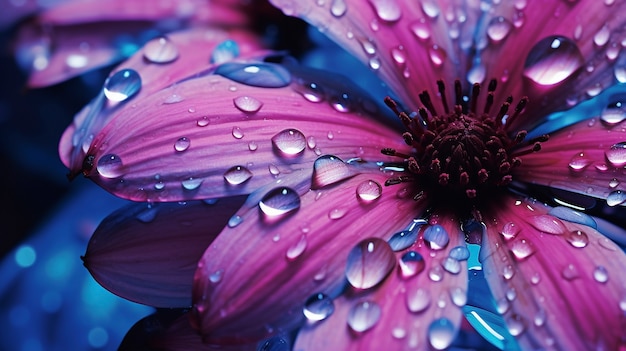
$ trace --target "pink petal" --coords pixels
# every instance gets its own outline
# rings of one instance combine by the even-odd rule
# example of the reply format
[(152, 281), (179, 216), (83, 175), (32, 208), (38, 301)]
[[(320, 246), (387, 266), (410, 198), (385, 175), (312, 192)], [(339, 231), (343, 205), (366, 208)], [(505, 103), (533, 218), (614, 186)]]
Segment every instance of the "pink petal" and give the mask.
[[(60, 147), (65, 163), (70, 165), (72, 174), (83, 171), (89, 178), (118, 196), (135, 200), (174, 201), (245, 194), (298, 170), (307, 170), (306, 178), (310, 179), (314, 161), (323, 153), (335, 155), (344, 160), (359, 157), (364, 160), (376, 161), (389, 159), (379, 153), (384, 146), (403, 150), (407, 149), (398, 132), (364, 115), (366, 109), (380, 111), (378, 107), (355, 88), (337, 81), (337, 77), (325, 77), (320, 71), (312, 78), (311, 73), (296, 72), (290, 85), (280, 88), (263, 88), (242, 84), (218, 75), (204, 74), (199, 77), (181, 81), (162, 90), (151, 93), (152, 88), (149, 84), (129, 103), (104, 109), (103, 115), (77, 116), (77, 125), (92, 123), (106, 123), (99, 131), (94, 129), (93, 140), (83, 131), (89, 127), (70, 128), (65, 134)], [(75, 131), (82, 133), (90, 144), (88, 152), (88, 164), (83, 163), (85, 149), (72, 147), (76, 141)], [(310, 82), (315, 82), (327, 95), (315, 96), (324, 102), (311, 102), (311, 93), (304, 87)], [(230, 181), (229, 176), (233, 171), (248, 174), (237, 181)], [(301, 79), (308, 83), (302, 85)]]
[(523, 349), (561, 349), (568, 350), (591, 349), (616, 350), (624, 346), (624, 337), (626, 330), (623, 319), (626, 299), (626, 257), (620, 248), (591, 227), (562, 220), (547, 213), (550, 209), (534, 202), (517, 201), (509, 198), (483, 213), (487, 229), (481, 254), (485, 275), (494, 294), (499, 311), (503, 313), (511, 334), (518, 338)]
[[(398, 263), (396, 272), (379, 287), (370, 291), (360, 292), (350, 291), (335, 300), (335, 311), (328, 319), (305, 325), (299, 333), (294, 349), (299, 350), (427, 350), (447, 348), (454, 340), (460, 325), (462, 316), (461, 307), (466, 303), (467, 275), (467, 267), (465, 262), (460, 262), (457, 273), (451, 273), (444, 268), (452, 248), (465, 245), (458, 221), (442, 213), (436, 213), (434, 218), (440, 215), (439, 222), (450, 234), (450, 241), (444, 250), (436, 251), (430, 249), (424, 240), (422, 230), (416, 245), (397, 253)], [(410, 251), (420, 253), (425, 264), (423, 271), (413, 276), (406, 276), (400, 263), (402, 255)], [(371, 312), (380, 307), (380, 316), (376, 319), (377, 314)]]
[(239, 198), (220, 199), (217, 205), (209, 205), (199, 202), (183, 204), (134, 204), (121, 209), (105, 219), (92, 236), (83, 260), (93, 277), (103, 286), (115, 294), (136, 302), (158, 307), (185, 307), (191, 305), (192, 280), (196, 265), (206, 247), (211, 243), (225, 225), (228, 219), (240, 206), (243, 201)]
[(609, 200), (609, 204), (616, 205), (622, 202), (613, 199), (619, 198), (621, 193), (626, 190), (626, 184), (622, 181), (624, 177), (623, 167), (626, 163), (626, 146), (621, 146), (626, 140), (626, 122), (613, 126), (606, 125), (595, 118), (588, 121), (579, 122), (551, 135), (549, 141), (542, 143), (540, 151), (522, 156), (522, 165), (514, 171), (513, 179), (536, 184), (540, 184)]
[[(304, 318), (302, 311), (305, 301), (314, 294), (321, 293), (334, 297), (344, 285), (348, 253), (360, 241), (367, 238), (388, 238), (411, 222), (414, 216), (423, 212), (425, 204), (411, 199), (398, 199), (395, 187), (384, 187), (378, 199), (367, 202), (358, 199), (357, 188), (364, 182), (373, 181), (381, 185), (388, 176), (376, 170), (328, 186), (320, 190), (310, 191), (308, 182), (292, 188), (299, 194), (300, 205), (282, 217), (266, 215), (256, 196), (248, 200), (247, 209), (238, 212), (240, 221), (225, 229), (207, 250), (199, 263), (194, 285), (194, 323), (209, 343), (239, 343), (262, 339), (277, 332), (288, 331), (300, 324)], [(212, 279), (218, 273), (221, 280)], [(264, 190), (260, 195), (270, 191), (271, 187)]]

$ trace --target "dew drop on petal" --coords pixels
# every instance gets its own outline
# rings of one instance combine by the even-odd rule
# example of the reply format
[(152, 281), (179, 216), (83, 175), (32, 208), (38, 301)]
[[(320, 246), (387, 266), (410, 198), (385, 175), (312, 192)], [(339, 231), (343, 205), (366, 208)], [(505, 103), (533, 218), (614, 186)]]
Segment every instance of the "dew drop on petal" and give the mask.
[(425, 269), (425, 263), (424, 259), (422, 255), (415, 251), (409, 251), (404, 253), (400, 259), (399, 264), (401, 277), (406, 279), (415, 276), (420, 273)]
[(124, 166), (121, 159), (118, 155), (112, 154), (106, 154), (99, 159), (97, 165), (97, 170), (100, 175), (106, 178), (117, 178), (123, 175), (124, 171)]
[(510, 265), (506, 265), (503, 269), (502, 272), (503, 278), (506, 280), (510, 280), (514, 276), (515, 272), (514, 268)]
[(107, 78), (104, 84), (103, 91), (108, 100), (115, 102), (122, 102), (132, 97), (140, 91), (142, 83), (139, 75), (134, 69), (123, 69), (118, 71), (111, 76)]
[(430, 47), (428, 51), (429, 56), (432, 63), (437, 67), (442, 66), (445, 61), (447, 57), (447, 54), (444, 49), (435, 44)]
[(222, 42), (217, 45), (214, 49), (211, 54), (211, 58), (210, 59), (211, 63), (218, 64), (226, 62), (231, 60), (239, 56), (240, 52), (238, 44), (234, 41), (229, 39)]
[(449, 241), (449, 235), (445, 228), (440, 225), (436, 224), (431, 226), (430, 226), (425, 229), (423, 235), (424, 240), (429, 247), (434, 250), (440, 250), (446, 247)]
[(250, 179), (253, 175), (251, 171), (245, 167), (241, 166), (233, 166), (225, 172), (223, 176), (226, 182), (231, 185), (239, 185), (244, 183)]
[(498, 16), (491, 19), (487, 27), (487, 35), (491, 40), (495, 42), (499, 42), (506, 38), (511, 31), (513, 27), (513, 25), (510, 21), (505, 18), (501, 16)]
[(219, 270), (214, 272), (209, 275), (209, 280), (210, 282), (215, 284), (220, 282), (222, 280), (223, 272), (222, 270)]
[(251, 63), (227, 62), (216, 68), (215, 73), (236, 82), (250, 86), (268, 88), (277, 88), (284, 87), (290, 84), (292, 78), (288, 70), (279, 65), (268, 63)]
[(571, 39), (561, 36), (550, 36), (537, 42), (530, 51), (525, 61), (523, 75), (540, 85), (553, 85), (561, 82), (568, 78), (585, 63), (579, 48)]
[(429, 271), (428, 270), (428, 275), (431, 281), (436, 282), (440, 282), (443, 278), (444, 272), (441, 266), (436, 265), (436, 266), (431, 267)]
[(189, 177), (181, 182), (182, 187), (186, 190), (190, 190), (189, 191), (198, 189), (203, 181), (203, 179), (201, 178), (197, 178)]
[(329, 211), (328, 216), (329, 219), (335, 220), (343, 218), (348, 211), (348, 208), (346, 207), (336, 207), (338, 208), (333, 208), (333, 209)]
[(394, 268), (396, 260), (395, 256), (388, 243), (381, 239), (377, 238), (370, 238), (362, 241), (351, 250), (348, 256), (345, 272), (348, 282), (354, 287), (360, 289), (368, 289), (380, 283), (390, 272)]
[(415, 230), (404, 230), (406, 231), (401, 231), (394, 234), (388, 241), (390, 246), (393, 251), (401, 251), (413, 245), (416, 241), (419, 233)]
[(626, 142), (621, 142), (613, 145), (607, 150), (605, 152), (606, 159), (615, 167), (621, 167), (626, 166)]
[(541, 280), (541, 277), (538, 272), (537, 274), (536, 271), (531, 277), (531, 282), (533, 285), (537, 285)]
[(514, 238), (515, 238), (520, 231), (519, 227), (516, 224), (512, 222), (507, 222), (509, 223), (504, 224), (502, 230), (501, 228), (500, 233), (506, 240), (510, 240)]
[(462, 267), (460, 261), (457, 260), (451, 257), (447, 257), (443, 259), (442, 264), (443, 268), (448, 272), (452, 274), (456, 274), (460, 273)]
[[(351, 112), (353, 108), (353, 102), (351, 97), (346, 92), (341, 94), (337, 94), (330, 97), (329, 101), (331, 105), (337, 112), (346, 113)], [(330, 134), (328, 139), (332, 139), (331, 134)]]
[(511, 306), (510, 302), (505, 298), (500, 298), (495, 302), (496, 306), (496, 310), (499, 314), (503, 314), (509, 311), (509, 310)]
[(149, 41), (144, 45), (143, 50), (143, 54), (146, 60), (150, 62), (157, 63), (167, 63), (172, 62), (178, 58), (179, 54), (177, 46), (170, 40), (166, 37), (161, 36), (153, 39)]
[(544, 233), (556, 235), (560, 235), (565, 233), (566, 229), (562, 221), (550, 215), (539, 215), (531, 218), (529, 222), (534, 228)]
[(593, 279), (600, 283), (606, 283), (608, 280), (608, 273), (607, 269), (603, 266), (599, 266), (595, 268), (593, 272)]
[(205, 127), (210, 124), (210, 119), (206, 116), (204, 116), (200, 118), (196, 121), (197, 126), (201, 127)]
[(423, 0), (420, 2), (423, 11), (425, 15), (432, 19), (434, 19), (438, 17), (440, 13), (440, 9), (439, 7), (434, 0)]
[(305, 234), (302, 234), (297, 242), (294, 243), (287, 249), (286, 254), (286, 258), (291, 261), (296, 259), (301, 256), (304, 251), (305, 251), (308, 244), (308, 242)]
[(243, 218), (241, 216), (237, 215), (233, 215), (229, 220), (227, 224), (229, 226), (227, 227), (233, 228), (237, 226), (241, 223), (243, 222)]
[(382, 310), (378, 304), (372, 301), (363, 301), (354, 305), (350, 310), (347, 318), (347, 322), (351, 329), (359, 333), (365, 332), (375, 326), (378, 322), (381, 316)]
[(310, 321), (315, 322), (323, 320), (329, 317), (333, 313), (335, 308), (333, 300), (328, 296), (322, 293), (318, 293), (309, 297), (306, 301), (303, 310), (305, 317)]
[(449, 257), (459, 261), (463, 261), (469, 259), (470, 254), (469, 249), (465, 246), (457, 246), (453, 248), (452, 248), (449, 253)]
[(299, 195), (292, 189), (285, 187), (280, 187), (272, 190), (265, 194), (259, 203), (259, 208), (261, 212), (265, 217), (265, 219), (271, 220), (276, 219), (281, 219), (299, 209), (301, 203)]
[(367, 180), (362, 182), (357, 186), (356, 191), (357, 198), (363, 203), (370, 203), (378, 199), (382, 194), (382, 186), (377, 182), (373, 180)]
[(572, 230), (574, 231), (570, 231), (565, 234), (565, 239), (574, 247), (579, 248), (583, 248), (587, 246), (589, 242), (588, 236), (587, 235), (584, 231), (578, 230)]
[(521, 239), (513, 242), (509, 244), (510, 251), (516, 259), (520, 261), (525, 259), (529, 257), (535, 253), (535, 249), (531, 242), (526, 239)]
[(506, 318), (507, 329), (508, 328), (510, 334), (515, 337), (520, 335), (525, 331), (526, 327), (526, 321), (521, 316), (516, 314), (513, 314)]
[(239, 127), (233, 127), (232, 131), (231, 133), (234, 138), (238, 139), (242, 139), (244, 136), (244, 134), (241, 128)]
[(600, 47), (604, 46), (609, 40), (611, 32), (608, 26), (606, 25), (605, 25), (594, 35), (593, 40), (594, 44)]
[(445, 318), (440, 318), (431, 322), (428, 328), (428, 339), (430, 344), (434, 349), (439, 350), (443, 350), (449, 347), (454, 339), (456, 334), (454, 325), (449, 319)]
[(620, 190), (615, 190), (608, 194), (606, 200), (607, 205), (612, 207), (615, 206), (623, 204), (626, 202), (626, 193)]
[(281, 156), (288, 157), (292, 157), (296, 156), (300, 154), (305, 150), (306, 146), (306, 139), (303, 133), (298, 130), (294, 129), (285, 129), (272, 137), (271, 140), (275, 151)]
[(467, 302), (467, 293), (463, 288), (459, 287), (451, 287), (449, 291), (451, 301), (457, 306), (460, 307), (464, 306)]
[(587, 168), (592, 162), (592, 160), (587, 157), (584, 153), (585, 152), (580, 152), (576, 154), (570, 159), (570, 160), (568, 165), (569, 169), (576, 172), (581, 171)]
[(258, 148), (258, 144), (254, 141), (250, 141), (248, 144), (248, 149), (251, 151), (256, 151)]
[(312, 183), (311, 187), (314, 189), (318, 189), (328, 185), (333, 184), (351, 177), (354, 175), (345, 163), (338, 157), (331, 155), (323, 155), (315, 160), (313, 168)]
[(619, 83), (626, 83), (626, 66), (616, 65), (614, 67), (614, 72), (613, 72), (616, 79)]
[(406, 303), (408, 310), (414, 313), (418, 313), (426, 310), (430, 306), (431, 300), (431, 295), (428, 289), (419, 288), (413, 291), (408, 291), (406, 294)]
[(245, 113), (255, 113), (259, 111), (263, 105), (263, 103), (257, 99), (253, 97), (247, 96), (240, 96), (233, 99), (234, 106), (241, 111)]
[(318, 84), (314, 82), (309, 82), (297, 81), (297, 84), (294, 85), (294, 89), (304, 97), (307, 101), (316, 103), (325, 100), (325, 95), (324, 90)]
[(341, 17), (345, 14), (347, 10), (347, 6), (344, 0), (332, 0), (331, 6), (330, 9), (331, 14), (335, 17)]
[(421, 19), (412, 23), (410, 26), (410, 30), (416, 38), (420, 39), (421, 40), (425, 40), (429, 39), (431, 34), (430, 29), (430, 24), (425, 21), (427, 20)]
[(176, 141), (174, 145), (174, 149), (178, 152), (182, 152), (187, 150), (189, 148), (190, 144), (190, 140), (186, 137), (181, 137)]
[(601, 114), (600, 119), (605, 125), (612, 126), (616, 125), (622, 122), (626, 119), (626, 97), (612, 97), (613, 101), (608, 104), (603, 110)]
[(566, 279), (567, 280), (573, 280), (579, 277), (579, 275), (578, 271), (574, 265), (573, 264), (569, 264), (563, 268), (561, 272), (562, 277)]
[(401, 9), (396, 0), (369, 0), (375, 10), (377, 15), (382, 21), (389, 22), (394, 22), (398, 21), (401, 17), (402, 13)]

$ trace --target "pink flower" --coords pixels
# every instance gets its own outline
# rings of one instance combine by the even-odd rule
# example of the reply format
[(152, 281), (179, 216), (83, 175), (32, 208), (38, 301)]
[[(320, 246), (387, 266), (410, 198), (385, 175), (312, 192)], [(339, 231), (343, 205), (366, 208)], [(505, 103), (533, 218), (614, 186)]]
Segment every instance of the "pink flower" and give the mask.
[[(169, 348), (192, 348), (204, 340), (207, 349), (228, 345), (241, 349), (273, 342), (289, 344), (287, 334), (296, 333), (293, 350), (446, 349), (452, 344), (464, 318), (491, 333), (492, 342), (503, 348), (516, 347), (510, 334), (522, 349), (615, 350), (626, 348), (626, 259), (622, 249), (602, 234), (622, 236), (623, 230), (586, 213), (588, 201), (605, 200), (610, 207), (625, 204), (626, 127), (623, 111), (601, 116), (600, 109), (583, 104), (571, 111), (553, 115), (592, 97), (604, 105), (613, 99), (600, 91), (625, 81), (623, 47), (626, 3), (610, 1), (436, 1), (404, 2), (371, 0), (368, 4), (346, 0), (307, 2), (274, 0), (285, 13), (306, 19), (375, 71), (388, 85), (396, 98), (368, 97), (368, 86), (354, 86), (347, 77), (298, 65), (293, 59), (267, 53), (253, 36), (236, 30), (190, 29), (153, 41), (111, 73), (100, 95), (76, 117), (60, 142), (60, 154), (72, 177), (81, 173), (117, 196), (142, 203), (108, 217), (94, 234), (84, 259), (86, 265), (101, 285), (128, 299), (158, 307), (192, 307), (155, 340)], [(507, 329), (493, 329), (487, 311), (468, 304), (468, 280), (484, 274)], [(167, 60), (153, 60), (152, 51), (177, 54)], [(479, 264), (469, 252), (480, 244)]]

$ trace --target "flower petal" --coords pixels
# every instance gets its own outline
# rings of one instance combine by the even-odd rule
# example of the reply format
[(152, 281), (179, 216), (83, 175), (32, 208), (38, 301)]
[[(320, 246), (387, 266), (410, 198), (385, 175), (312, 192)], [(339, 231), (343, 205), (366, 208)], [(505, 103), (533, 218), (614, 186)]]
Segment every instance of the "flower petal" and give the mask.
[(562, 220), (551, 215), (548, 208), (534, 202), (516, 201), (512, 198), (490, 207), (483, 215), (487, 225), (481, 256), (484, 271), (493, 293), (499, 310), (504, 316), (511, 334), (518, 338), (523, 349), (595, 349), (616, 350), (624, 346), (623, 336), (626, 330), (623, 318), (626, 298), (626, 257), (620, 248), (591, 227)]
[(608, 125), (597, 118), (593, 118), (570, 126), (552, 134), (547, 142), (541, 143), (541, 151), (521, 156), (522, 165), (514, 170), (514, 179), (534, 184), (540, 184), (608, 200), (610, 205), (614, 206), (626, 200), (626, 194), (622, 201), (617, 200), (626, 189), (626, 184), (622, 182), (624, 175), (623, 168), (626, 163), (626, 122), (615, 125)]
[[(398, 132), (368, 117), (367, 113), (379, 114), (382, 109), (358, 88), (317, 71), (310, 72), (294, 67), (291, 73), (277, 65), (255, 61), (234, 64), (242, 67), (233, 71), (232, 64), (220, 66), (214, 71), (184, 80), (151, 94), (147, 92), (132, 99), (132, 103), (105, 108), (103, 115), (77, 116), (76, 126), (66, 132), (60, 147), (64, 160), (71, 168), (72, 175), (82, 172), (109, 191), (121, 197), (136, 200), (173, 201), (246, 194), (287, 174), (302, 169), (311, 170), (314, 162), (322, 153), (330, 153), (345, 160), (357, 157), (366, 160), (384, 161), (391, 158), (380, 154), (382, 147), (408, 150)], [(258, 72), (274, 78), (259, 83), (253, 79)], [(84, 132), (92, 122), (94, 134)], [(85, 142), (90, 142), (89, 150), (82, 152)], [(244, 71), (248, 64), (255, 73)], [(254, 86), (272, 84), (271, 88)], [(238, 175), (234, 180), (230, 176), (233, 172)], [(84, 142), (76, 142), (82, 135)]]
[[(277, 332), (288, 331), (303, 321), (302, 309), (306, 300), (314, 294), (322, 293), (334, 298), (345, 284), (345, 272), (349, 250), (363, 238), (389, 238), (392, 233), (402, 230), (417, 215), (423, 212), (425, 206), (422, 202), (398, 198), (393, 187), (380, 188), (380, 197), (363, 201), (358, 194), (359, 185), (365, 182), (385, 183), (386, 175), (376, 170), (371, 173), (364, 173), (315, 191), (309, 190), (309, 181), (291, 188), (299, 195), (299, 207), (288, 213), (272, 215), (259, 201), (250, 200), (238, 214), (240, 221), (231, 228), (226, 228), (207, 250), (199, 263), (194, 285), (194, 323), (209, 343), (239, 343), (262, 339)], [(278, 205), (280, 201), (267, 201), (267, 195), (260, 200), (275, 209), (289, 209)], [(210, 279), (217, 271), (221, 280)], [(373, 279), (382, 279), (384, 275), (377, 274)], [(292, 198), (287, 204), (295, 204)], [(273, 190), (267, 194), (276, 194)]]
[[(424, 236), (425, 230), (420, 230), (420, 236), (416, 243), (402, 252), (397, 253), (398, 264), (397, 271), (380, 286), (370, 291), (349, 291), (334, 301), (335, 311), (328, 319), (307, 324), (300, 330), (294, 349), (306, 351), (323, 349), (328, 350), (441, 350), (449, 347), (456, 337), (462, 318), (461, 308), (467, 300), (467, 266), (465, 262), (446, 263), (458, 248), (465, 245), (459, 222), (443, 213), (435, 212), (435, 216), (439, 216), (438, 222), (450, 235), (449, 242), (444, 250), (436, 251), (429, 248)], [(412, 274), (412, 269), (406, 267), (412, 263), (407, 257), (417, 252), (421, 258), (420, 271)]]
[(115, 294), (136, 302), (158, 307), (185, 307), (191, 305), (192, 280), (196, 265), (206, 247), (211, 243), (225, 225), (228, 219), (244, 203), (242, 198), (220, 199), (217, 205), (195, 202), (184, 204), (173, 203), (148, 205), (144, 204), (132, 204), (115, 212), (103, 221), (92, 236), (83, 260), (93, 277), (104, 287)]

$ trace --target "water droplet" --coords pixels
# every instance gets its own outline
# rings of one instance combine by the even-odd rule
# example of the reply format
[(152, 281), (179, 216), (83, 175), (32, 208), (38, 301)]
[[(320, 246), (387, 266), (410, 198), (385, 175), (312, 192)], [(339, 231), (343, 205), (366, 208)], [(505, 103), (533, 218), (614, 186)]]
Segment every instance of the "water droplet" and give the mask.
[(215, 70), (215, 74), (220, 75), (233, 81), (247, 85), (256, 87), (271, 88), (278, 88), (288, 86), (291, 82), (291, 75), (285, 68), (279, 65), (268, 63), (250, 63), (228, 62), (221, 65)]
[(449, 319), (445, 318), (440, 318), (431, 322), (428, 329), (428, 339), (432, 347), (437, 350), (443, 350), (449, 347), (454, 339), (455, 335), (455, 326)]
[(233, 215), (229, 220), (227, 225), (229, 226), (227, 227), (233, 228), (237, 226), (241, 223), (242, 223), (243, 219), (241, 216), (237, 215)]
[(491, 19), (488, 25), (487, 30), (487, 35), (491, 40), (495, 42), (499, 42), (506, 38), (513, 28), (513, 24), (508, 20), (502, 16), (498, 16)]
[(299, 195), (292, 189), (285, 187), (280, 187), (272, 190), (265, 194), (259, 203), (259, 207), (266, 220), (272, 220), (281, 219), (288, 215), (293, 213), (299, 209), (301, 203)]
[(357, 186), (356, 191), (357, 198), (363, 203), (370, 203), (378, 199), (382, 194), (382, 186), (377, 182), (373, 180), (367, 180), (362, 182)]
[(425, 263), (422, 255), (417, 252), (413, 251), (409, 251), (402, 255), (399, 261), (400, 272), (402, 277), (406, 279), (414, 276), (422, 272), (425, 268)]
[(336, 207), (338, 208), (334, 208), (328, 212), (328, 218), (333, 219), (339, 219), (346, 215), (347, 212), (348, 214), (348, 207)]
[(258, 148), (258, 144), (254, 141), (250, 141), (248, 144), (248, 149), (251, 151), (256, 151)]
[(587, 234), (584, 232), (579, 230), (576, 230), (565, 233), (565, 238), (573, 247), (580, 248), (586, 247), (588, 245), (589, 241)]
[[(329, 101), (331, 105), (337, 112), (347, 113), (353, 110), (353, 103), (351, 98), (346, 92), (341, 94), (336, 94), (330, 97)], [(329, 139), (332, 139), (332, 134), (333, 133), (329, 132)]]
[(426, 244), (433, 250), (440, 250), (446, 247), (449, 241), (449, 235), (447, 231), (440, 225), (436, 224), (431, 226), (430, 226), (425, 229), (423, 234), (423, 238)]
[(602, 283), (606, 283), (608, 280), (608, 273), (607, 269), (603, 266), (599, 266), (594, 269), (593, 273), (593, 277), (597, 282)]
[(405, 64), (407, 60), (406, 53), (404, 47), (400, 45), (393, 48), (392, 47), (391, 54), (392, 58), (397, 64), (401, 66)]
[(531, 242), (525, 239), (521, 239), (513, 242), (509, 244), (510, 251), (511, 251), (516, 259), (521, 261), (529, 257), (535, 253), (535, 249)]
[(307, 239), (305, 234), (302, 234), (297, 242), (294, 243), (287, 249), (286, 254), (286, 258), (291, 261), (296, 259), (301, 256), (304, 251), (305, 251), (308, 244)]
[(214, 49), (211, 54), (210, 62), (216, 64), (224, 63), (225, 62), (230, 61), (235, 58), (239, 56), (240, 52), (239, 47), (235, 41), (229, 39), (222, 42), (217, 45)]
[(456, 274), (460, 273), (461, 269), (461, 262), (451, 257), (447, 257), (442, 261), (442, 265), (444, 269), (448, 272), (452, 274)]
[(333, 300), (328, 296), (322, 293), (317, 293), (308, 298), (305, 303), (303, 310), (305, 317), (310, 321), (314, 322), (323, 320), (329, 317), (333, 313), (335, 308)]
[(442, 280), (444, 272), (441, 266), (436, 265), (432, 267), (431, 267), (428, 273), (429, 278), (434, 282), (438, 282)]
[(616, 79), (619, 83), (626, 83), (626, 66), (619, 65), (615, 65), (614, 68), (614, 75)]
[(526, 327), (526, 323), (524, 319), (520, 315), (516, 314), (512, 314), (512, 315), (506, 318), (506, 323), (510, 334), (515, 337), (520, 335), (525, 331)]
[(577, 269), (576, 268), (573, 264), (567, 264), (569, 265), (565, 266), (561, 272), (562, 277), (566, 279), (567, 280), (573, 280), (579, 277), (579, 274)]
[(198, 127), (205, 127), (209, 125), (210, 123), (210, 119), (206, 116), (202, 116), (204, 117), (199, 118), (196, 123)]
[(438, 5), (432, 0), (422, 0), (421, 2), (421, 6), (423, 11), (425, 15), (432, 19), (434, 19), (438, 17), (440, 13), (440, 9)]
[(407, 307), (411, 312), (418, 313), (426, 310), (430, 306), (431, 300), (431, 296), (429, 291), (425, 289), (419, 288), (414, 291), (407, 292), (406, 297), (406, 301)]
[(394, 254), (389, 245), (384, 240), (377, 238), (370, 238), (362, 241), (351, 250), (348, 257), (345, 273), (350, 284), (354, 287), (360, 289), (368, 289), (380, 283), (390, 272), (394, 268), (396, 259)]
[(110, 101), (117, 102), (122, 102), (132, 97), (140, 91), (142, 83), (139, 75), (134, 69), (122, 69), (106, 79), (103, 89), (104, 94)]
[(585, 152), (579, 152), (572, 157), (568, 165), (571, 170), (574, 171), (581, 171), (587, 168), (592, 162), (584, 153)]
[(541, 280), (539, 273), (535, 272), (531, 277), (531, 282), (533, 285), (537, 285)]
[(584, 60), (580, 51), (576, 44), (571, 39), (561, 36), (551, 36), (541, 40), (533, 46), (525, 61), (524, 70), (523, 75), (540, 85), (551, 85), (559, 83), (568, 78), (583, 65)]
[(319, 189), (326, 186), (352, 177), (354, 174), (340, 158), (332, 155), (325, 155), (316, 159), (314, 163), (311, 189)]
[(506, 265), (503, 269), (502, 274), (504, 279), (506, 280), (510, 280), (514, 276), (515, 272), (514, 268), (510, 265)]
[(201, 178), (197, 178), (189, 177), (181, 182), (182, 187), (186, 190), (190, 190), (189, 191), (198, 189), (203, 181), (203, 179)]
[(372, 301), (363, 301), (354, 305), (350, 310), (347, 319), (348, 324), (355, 332), (362, 333), (374, 327), (379, 321), (382, 311), (379, 305)]
[(209, 275), (209, 280), (210, 282), (215, 284), (220, 282), (222, 280), (223, 272), (222, 270), (218, 270)]
[(253, 175), (252, 172), (245, 167), (241, 166), (233, 166), (225, 172), (223, 176), (226, 182), (231, 185), (239, 185), (244, 183), (250, 179)]
[(449, 257), (459, 261), (463, 261), (468, 259), (470, 255), (469, 249), (465, 246), (457, 246), (453, 248), (452, 248), (449, 253)]
[(541, 309), (542, 310), (538, 310), (533, 319), (533, 322), (535, 326), (540, 327), (544, 325), (546, 320), (546, 316), (545, 311)]
[(344, 0), (332, 0), (331, 6), (330, 9), (331, 14), (335, 17), (341, 17), (345, 14), (347, 10), (347, 6)]
[(607, 150), (605, 151), (605, 155), (607, 160), (612, 166), (617, 167), (622, 167), (626, 166), (626, 142), (621, 142), (613, 145)]
[(233, 99), (234, 106), (242, 112), (247, 113), (253, 114), (259, 111), (263, 107), (263, 103), (257, 99), (253, 97), (247, 96), (240, 96)]
[(430, 47), (428, 51), (431, 62), (437, 67), (442, 66), (445, 61), (447, 57), (447, 54), (444, 49), (435, 44)]
[(415, 36), (417, 38), (421, 40), (425, 40), (429, 39), (431, 34), (430, 31), (430, 24), (425, 21), (427, 20), (423, 19), (413, 22), (410, 26), (410, 30)]
[(593, 40), (594, 44), (600, 47), (604, 46), (609, 40), (611, 32), (610, 31), (609, 26), (605, 25), (594, 35)]
[(505, 224), (501, 230), (500, 233), (506, 240), (510, 240), (516, 237), (520, 230), (518, 226), (514, 223), (513, 222), (509, 222)]
[(460, 307), (464, 306), (467, 302), (467, 293), (463, 288), (459, 287), (452, 287), (454, 288), (450, 288), (449, 292), (451, 301), (457, 306)]
[(187, 150), (189, 148), (190, 144), (190, 140), (186, 137), (181, 137), (176, 141), (174, 145), (174, 149), (178, 152), (182, 152)]
[(175, 44), (166, 37), (161, 36), (153, 39), (147, 42), (143, 48), (143, 54), (146, 59), (151, 62), (156, 63), (168, 63), (173, 61), (177, 59), (179, 55), (179, 52)]
[(99, 159), (97, 165), (97, 170), (99, 174), (103, 177), (108, 178), (117, 178), (123, 175), (124, 171), (124, 167), (123, 163), (121, 159), (118, 155), (112, 154), (106, 154)]
[(486, 68), (484, 64), (480, 63), (476, 63), (478, 64), (473, 65), (471, 69), (469, 70), (467, 74), (467, 78), (468, 82), (472, 84), (477, 83), (482, 83), (485, 79), (486, 72)]
[(307, 100), (315, 103), (323, 101), (325, 98), (325, 94), (323, 89), (317, 83), (311, 82), (305, 82), (298, 79), (297, 84), (294, 85), (294, 89), (299, 93)]
[(276, 165), (272, 164), (269, 164), (268, 166), (268, 170), (270, 174), (276, 177), (280, 174), (280, 170), (279, 169)]
[(507, 312), (510, 309), (511, 305), (509, 301), (505, 298), (501, 298), (496, 301), (496, 310), (499, 314), (503, 314)]
[(88, 63), (88, 57), (84, 55), (80, 54), (71, 54), (66, 57), (66, 64), (69, 68), (73, 68), (76, 69), (85, 67)]
[(377, 15), (380, 19), (386, 22), (395, 22), (400, 19), (402, 14), (400, 6), (396, 2), (395, 0), (370, 0), (370, 2), (374, 8)]
[(626, 202), (626, 193), (620, 190), (615, 190), (608, 194), (606, 201), (608, 206), (615, 206), (623, 204)]
[(558, 219), (550, 215), (539, 215), (531, 218), (529, 222), (534, 228), (544, 233), (556, 235), (560, 235), (565, 233), (566, 229), (563, 223)]
[(241, 128), (239, 127), (233, 127), (232, 131), (231, 133), (234, 138), (238, 139), (242, 139), (244, 136), (244, 134)]
[(300, 154), (305, 150), (306, 146), (306, 140), (304, 134), (298, 130), (294, 129), (286, 129), (273, 136), (271, 140), (275, 151), (280, 155), (286, 157), (292, 157), (296, 156)]
[(403, 339), (405, 336), (406, 338), (406, 330), (400, 327), (396, 327), (392, 329), (392, 336), (396, 339)]
[(395, 233), (388, 241), (389, 244), (393, 251), (401, 251), (411, 246), (416, 242), (418, 235), (417, 230), (407, 230)]

